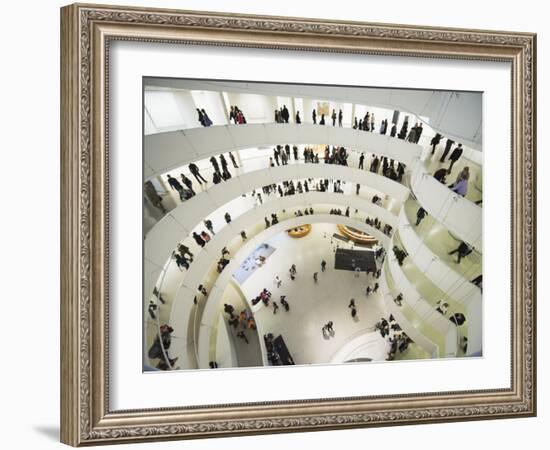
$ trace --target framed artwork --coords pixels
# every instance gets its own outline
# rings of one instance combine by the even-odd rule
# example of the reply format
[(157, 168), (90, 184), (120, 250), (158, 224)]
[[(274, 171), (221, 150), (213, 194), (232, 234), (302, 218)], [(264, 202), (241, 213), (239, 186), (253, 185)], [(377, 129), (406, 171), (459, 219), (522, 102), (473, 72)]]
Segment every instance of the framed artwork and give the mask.
[(536, 412), (536, 202), (536, 38), (534, 34), (199, 12), (72, 4), (61, 9), (62, 320), (61, 441), (74, 446), (158, 440), (535, 416)]

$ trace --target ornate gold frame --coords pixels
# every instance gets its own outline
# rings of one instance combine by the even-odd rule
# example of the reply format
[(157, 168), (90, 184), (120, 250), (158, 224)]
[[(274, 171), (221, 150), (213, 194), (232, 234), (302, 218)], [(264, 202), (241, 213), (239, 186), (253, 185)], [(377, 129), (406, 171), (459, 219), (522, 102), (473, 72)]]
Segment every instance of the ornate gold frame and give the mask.
[[(147, 9), (76, 4), (61, 9), (61, 315), (61, 441), (74, 446), (154, 440), (207, 437), (435, 422), (529, 416), (536, 415), (536, 209), (535, 113), (536, 59), (536, 35), (527, 33), (439, 28), (220, 13)], [(317, 51), (505, 61), (512, 65), (512, 357), (511, 366), (512, 384), (509, 389), (402, 395), (381, 397), (301, 401), (155, 410), (109, 411), (108, 379), (107, 288), (109, 282), (107, 267), (108, 243), (107, 239), (108, 175), (106, 88), (109, 43), (114, 40), (132, 40)]]

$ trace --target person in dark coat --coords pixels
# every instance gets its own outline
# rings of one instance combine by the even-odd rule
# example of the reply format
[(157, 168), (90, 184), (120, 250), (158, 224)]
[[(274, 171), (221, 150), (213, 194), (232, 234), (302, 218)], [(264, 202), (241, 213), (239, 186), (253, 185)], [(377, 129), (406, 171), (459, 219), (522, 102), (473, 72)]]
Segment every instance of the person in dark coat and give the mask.
[(200, 109), (198, 108), (196, 108), (196, 110), (198, 114), (198, 119), (199, 123), (204, 127), (205, 125), (206, 127), (204, 117)]
[(287, 123), (289, 122), (289, 111), (286, 106), (287, 105), (283, 105), (283, 107), (281, 113), (282, 118), (286, 124)]
[(317, 116), (316, 111), (317, 110), (313, 109), (312, 114), (312, 118), (313, 124), (316, 124), (317, 123), (316, 118)]
[(213, 167), (215, 172), (219, 172), (220, 171), (218, 162), (215, 156), (212, 156), (209, 160), (211, 163)]
[(180, 176), (183, 182), (191, 192), (194, 196), (196, 193), (193, 188), (193, 184), (191, 180), (182, 173), (181, 172)]
[(447, 169), (443, 168), (439, 168), (433, 175), (435, 179), (441, 183), (445, 184), (446, 183)]
[(202, 117), (203, 115), (204, 126), (207, 127), (211, 126), (213, 123), (209, 117), (204, 109), (201, 109)]
[(168, 182), (172, 189), (177, 191), (180, 192), (183, 190), (183, 186), (181, 185), (177, 179), (169, 175), (167, 175)]
[(239, 167), (236, 162), (234, 155), (230, 152), (229, 151), (229, 156), (234, 168), (238, 168)]
[(450, 139), (447, 139), (444, 151), (440, 159), (440, 162), (444, 162), (445, 159), (451, 148), (454, 143), (454, 141)]
[(361, 169), (363, 169), (364, 161), (365, 158), (364, 153), (361, 153), (360, 157), (359, 158), (359, 164), (358, 168)]
[(154, 206), (161, 210), (164, 215), (168, 212), (162, 203), (162, 197), (158, 194), (151, 181), (147, 181), (144, 186), (145, 195)]
[(199, 169), (197, 165), (193, 163), (190, 163), (189, 165), (189, 169), (192, 174), (201, 185), (204, 181), (204, 183), (207, 183), (207, 180), (200, 174)]
[(420, 207), (417, 212), (417, 217), (416, 226), (418, 226), (428, 213), (427, 212), (424, 208)]
[(195, 241), (200, 247), (204, 247), (206, 242), (204, 241), (200, 235), (195, 232), (194, 231), (192, 235)]
[(431, 147), (432, 145), (432, 150), (431, 154), (433, 155), (435, 153), (435, 149), (436, 147), (440, 142), (442, 138), (442, 135), (438, 133), (436, 133), (436, 134), (432, 139), (430, 143)]
[(465, 242), (461, 242), (459, 246), (455, 249), (452, 251), (448, 253), (448, 255), (452, 255), (453, 254), (458, 253), (457, 263), (460, 263), (461, 259), (472, 253), (472, 248), (469, 247)]
[(451, 162), (447, 173), (451, 173), (453, 166), (460, 158), (463, 152), (462, 144), (459, 144), (453, 151), (450, 156), (450, 158), (449, 158)]
[(295, 116), (295, 120), (296, 124), (301, 124), (301, 117), (300, 119), (299, 111), (297, 111)]

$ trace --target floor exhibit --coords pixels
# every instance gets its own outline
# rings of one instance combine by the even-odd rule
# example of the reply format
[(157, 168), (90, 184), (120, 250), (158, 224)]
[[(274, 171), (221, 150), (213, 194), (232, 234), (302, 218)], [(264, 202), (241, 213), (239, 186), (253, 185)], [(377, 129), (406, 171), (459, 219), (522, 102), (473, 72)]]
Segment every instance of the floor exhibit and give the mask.
[(482, 355), (482, 178), (481, 93), (167, 79), (144, 79), (143, 216), (143, 366), (145, 371), (157, 371), (313, 364), (345, 364), (418, 359), (478, 357)]

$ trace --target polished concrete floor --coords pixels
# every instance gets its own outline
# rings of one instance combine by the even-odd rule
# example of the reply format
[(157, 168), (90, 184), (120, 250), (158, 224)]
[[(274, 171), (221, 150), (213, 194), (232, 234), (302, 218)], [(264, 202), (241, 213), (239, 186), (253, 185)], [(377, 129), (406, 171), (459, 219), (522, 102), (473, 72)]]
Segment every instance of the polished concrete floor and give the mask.
[[(367, 285), (374, 286), (374, 278), (363, 273), (357, 278), (353, 272), (334, 269), (334, 252), (337, 246), (351, 248), (350, 244), (335, 240), (331, 241), (331, 235), (337, 231), (336, 226), (331, 224), (314, 224), (311, 234), (299, 239), (290, 238), (286, 233), (279, 234), (267, 242), (277, 249), (267, 260), (264, 266), (258, 270), (242, 285), (242, 289), (247, 298), (254, 298), (264, 287), (271, 291), (274, 299), (280, 307), (274, 315), (272, 306), (266, 307), (262, 305), (255, 314), (260, 332), (282, 335), (296, 364), (321, 364), (329, 362), (336, 351), (359, 332), (369, 332), (380, 319), (388, 316), (380, 294), (364, 295)], [(334, 336), (330, 337), (323, 335), (321, 327), (329, 321), (333, 321)], [(355, 299), (358, 314), (354, 320), (348, 306), (351, 298)], [(286, 313), (279, 300), (281, 295), (285, 295), (291, 310)], [(292, 282), (288, 272), (292, 264), (296, 264), (297, 272), (296, 279)], [(328, 264), (325, 272), (320, 271), (323, 258)], [(274, 280), (278, 275), (283, 283), (278, 288)], [(318, 283), (314, 282), (313, 273), (318, 271)]]

